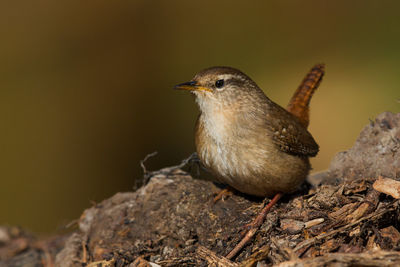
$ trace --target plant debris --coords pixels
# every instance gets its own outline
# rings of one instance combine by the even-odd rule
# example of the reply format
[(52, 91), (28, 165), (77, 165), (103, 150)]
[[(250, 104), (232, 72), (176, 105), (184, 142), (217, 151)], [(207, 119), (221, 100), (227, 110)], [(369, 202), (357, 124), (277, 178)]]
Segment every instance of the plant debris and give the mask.
[[(336, 156), (329, 171), (318, 174), (317, 179), (310, 179), (313, 184), (306, 184), (296, 193), (284, 196), (268, 214), (266, 219), (251, 241), (232, 261), (224, 257), (240, 240), (243, 227), (252, 220), (263, 206), (263, 200), (237, 193), (215, 203), (212, 198), (222, 189), (212, 182), (192, 178), (190, 174), (179, 169), (167, 168), (158, 172), (147, 173), (149, 182), (134, 192), (119, 193), (84, 211), (79, 221), (79, 229), (71, 234), (38, 241), (19, 230), (14, 232), (12, 228), (0, 227), (0, 266), (204, 266), (400, 266), (400, 209), (398, 196), (393, 193), (400, 177), (399, 145), (400, 141), (400, 114), (384, 113), (364, 129), (353, 148)], [(32, 265), (22, 265), (28, 262)]]

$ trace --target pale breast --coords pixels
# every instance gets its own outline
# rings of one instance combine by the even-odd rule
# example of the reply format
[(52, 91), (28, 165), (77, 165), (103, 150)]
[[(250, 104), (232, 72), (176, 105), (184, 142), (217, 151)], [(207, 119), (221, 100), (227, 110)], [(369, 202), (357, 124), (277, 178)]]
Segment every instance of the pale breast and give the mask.
[(288, 192), (294, 190), (305, 178), (309, 170), (309, 164), (307, 159), (294, 156), (278, 150), (267, 135), (251, 132), (250, 128), (245, 125), (231, 125), (236, 120), (230, 120), (222, 114), (214, 114), (211, 119), (203, 114), (198, 119), (196, 126), (196, 147), (198, 155), (205, 167), (212, 171), (222, 183), (226, 183), (242, 192), (254, 195), (263, 196), (270, 196), (278, 192)]
[(198, 154), (204, 165), (208, 168), (218, 173), (223, 176), (229, 175), (230, 163), (234, 157), (234, 156), (230, 150), (228, 142), (229, 136), (229, 124), (223, 114), (218, 112), (211, 114), (202, 114), (198, 119), (196, 127), (196, 146)]
[[(257, 173), (257, 170), (264, 166), (266, 162), (273, 144), (264, 136), (261, 137), (262, 147), (259, 146), (258, 136), (251, 134), (250, 128), (245, 125), (235, 125), (234, 115), (224, 112), (219, 112), (216, 109), (212, 114), (208, 113), (201, 115), (198, 120), (196, 130), (196, 146), (198, 154), (204, 165), (213, 171), (224, 179), (234, 179), (237, 177), (248, 177)], [(228, 183), (231, 181), (223, 181)]]

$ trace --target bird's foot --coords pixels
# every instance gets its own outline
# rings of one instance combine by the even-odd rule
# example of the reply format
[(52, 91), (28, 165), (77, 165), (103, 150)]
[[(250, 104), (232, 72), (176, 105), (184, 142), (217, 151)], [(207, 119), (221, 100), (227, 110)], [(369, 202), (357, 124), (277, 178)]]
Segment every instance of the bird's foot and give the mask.
[(227, 188), (220, 190), (214, 198), (213, 201), (214, 204), (218, 202), (220, 200), (225, 201), (225, 199), (232, 195), (233, 195), (236, 190), (233, 188), (228, 186)]

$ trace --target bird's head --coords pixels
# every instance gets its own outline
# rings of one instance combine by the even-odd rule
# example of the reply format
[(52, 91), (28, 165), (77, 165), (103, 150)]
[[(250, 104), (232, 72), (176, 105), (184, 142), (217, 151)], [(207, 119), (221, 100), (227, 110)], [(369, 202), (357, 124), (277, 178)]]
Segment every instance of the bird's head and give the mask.
[(179, 84), (175, 86), (175, 89), (183, 90), (187, 90), (194, 94), (201, 110), (210, 106), (217, 107), (224, 107), (222, 108), (236, 107), (242, 103), (254, 100), (257, 98), (265, 96), (255, 83), (244, 73), (236, 69), (229, 67), (212, 67), (203, 70), (196, 74), (191, 81)]

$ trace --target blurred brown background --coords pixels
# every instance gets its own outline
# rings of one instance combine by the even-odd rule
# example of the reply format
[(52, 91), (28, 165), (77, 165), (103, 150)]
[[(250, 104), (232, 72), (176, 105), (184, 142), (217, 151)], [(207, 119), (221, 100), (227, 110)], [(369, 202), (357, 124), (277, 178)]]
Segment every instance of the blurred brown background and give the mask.
[(187, 81), (200, 69), (215, 65), (227, 65), (239, 68), (252, 77), (271, 98), (282, 105), (286, 105), (290, 97), (313, 64), (323, 62), (327, 63), (327, 74), (312, 102), (311, 131), (321, 147), (321, 152), (313, 161), (314, 171), (326, 169), (334, 154), (351, 146), (362, 127), (382, 111), (400, 112), (399, 65), (400, 60), (399, 5), (392, 1), (258, 1), (238, 3), (230, 1), (100, 1), (6, 1), (0, 5), (0, 72), (0, 148), (0, 224), (20, 225), (38, 233), (52, 233), (79, 216), (83, 209), (117, 192), (132, 190), (135, 178), (142, 177), (139, 162), (146, 154), (157, 150), (159, 154), (147, 163), (148, 169), (156, 169), (177, 163), (194, 151), (193, 130), (197, 108), (189, 94), (171, 90), (175, 84)]

